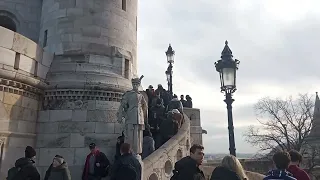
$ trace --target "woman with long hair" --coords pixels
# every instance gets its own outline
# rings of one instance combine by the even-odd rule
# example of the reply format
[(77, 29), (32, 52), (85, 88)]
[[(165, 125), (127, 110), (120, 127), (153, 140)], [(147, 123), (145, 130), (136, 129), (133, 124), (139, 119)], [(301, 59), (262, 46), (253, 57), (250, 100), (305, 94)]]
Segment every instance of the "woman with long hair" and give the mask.
[(212, 173), (211, 178), (210, 180), (248, 180), (248, 177), (247, 177), (243, 168), (241, 164), (237, 158), (231, 155), (228, 155), (223, 158), (221, 166), (215, 168)]

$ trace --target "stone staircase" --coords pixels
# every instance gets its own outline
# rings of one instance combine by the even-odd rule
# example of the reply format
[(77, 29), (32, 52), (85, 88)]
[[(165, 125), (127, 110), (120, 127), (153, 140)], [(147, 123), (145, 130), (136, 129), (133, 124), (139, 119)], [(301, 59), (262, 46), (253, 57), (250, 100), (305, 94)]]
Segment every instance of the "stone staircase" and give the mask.
[[(169, 180), (172, 175), (172, 171), (176, 162), (182, 158), (189, 155), (189, 149), (193, 141), (191, 138), (191, 130), (193, 129), (191, 125), (193, 124), (188, 116), (184, 113), (185, 122), (179, 130), (177, 134), (159, 148), (146, 158), (143, 161), (143, 180)], [(205, 165), (201, 167), (205, 175), (206, 179), (209, 180), (212, 172), (215, 167), (213, 166), (205, 166)], [(264, 176), (260, 174), (252, 172), (247, 171), (247, 175), (250, 180), (263, 180)], [(192, 109), (189, 110), (188, 112), (192, 112)], [(187, 114), (190, 115), (190, 113)]]

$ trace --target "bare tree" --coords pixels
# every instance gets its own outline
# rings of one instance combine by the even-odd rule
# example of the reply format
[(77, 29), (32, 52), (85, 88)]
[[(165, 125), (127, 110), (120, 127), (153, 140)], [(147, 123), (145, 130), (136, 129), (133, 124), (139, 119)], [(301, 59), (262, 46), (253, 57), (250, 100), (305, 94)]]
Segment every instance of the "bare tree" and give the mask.
[(255, 146), (259, 146), (262, 151), (278, 149), (285, 150), (296, 149), (294, 150), (300, 151), (302, 147), (306, 144), (306, 139), (311, 129), (311, 124), (313, 115), (314, 103), (311, 96), (307, 94), (299, 94), (298, 98), (294, 99), (291, 96), (285, 99), (275, 98), (277, 99), (272, 99), (268, 97), (260, 100), (258, 102), (254, 107), (254, 109), (257, 115), (260, 126), (250, 126), (247, 132), (243, 135), (246, 137), (246, 141), (250, 143)]

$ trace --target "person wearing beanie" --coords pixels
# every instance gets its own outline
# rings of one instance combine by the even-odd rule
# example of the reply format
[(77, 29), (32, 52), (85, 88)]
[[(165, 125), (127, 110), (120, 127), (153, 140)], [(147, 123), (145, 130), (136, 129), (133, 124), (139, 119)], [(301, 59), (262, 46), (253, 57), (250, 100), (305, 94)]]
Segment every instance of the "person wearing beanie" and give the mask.
[(30, 146), (27, 146), (25, 150), (25, 157), (27, 158), (34, 159), (36, 155), (36, 151)]
[(53, 158), (53, 162), (52, 163), (46, 172), (44, 180), (71, 180), (71, 177), (70, 172), (68, 168), (68, 166), (66, 162), (62, 156), (58, 155), (57, 155)]
[(18, 173), (15, 175), (14, 176), (13, 180), (40, 180), (40, 175), (34, 164), (35, 164), (35, 162), (34, 160), (36, 155), (36, 151), (31, 146), (27, 146), (25, 149), (25, 157), (21, 158), (18, 159), (15, 163), (15, 168), (19, 169)]

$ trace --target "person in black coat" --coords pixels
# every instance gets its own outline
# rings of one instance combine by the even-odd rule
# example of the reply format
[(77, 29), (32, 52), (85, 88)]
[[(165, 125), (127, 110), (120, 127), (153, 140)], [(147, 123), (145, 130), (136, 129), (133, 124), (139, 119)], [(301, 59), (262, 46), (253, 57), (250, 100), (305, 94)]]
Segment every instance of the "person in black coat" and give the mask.
[(17, 175), (12, 179), (16, 180), (40, 180), (40, 175), (36, 168), (34, 164), (35, 163), (34, 159), (36, 155), (36, 151), (30, 146), (27, 146), (25, 150), (25, 157), (23, 158), (18, 159), (15, 163), (15, 167), (20, 169), (20, 170)]
[(204, 158), (204, 154), (203, 152), (204, 148), (202, 145), (194, 144), (190, 149), (190, 156), (185, 157), (175, 163), (175, 167), (173, 171), (173, 175), (174, 174), (171, 178), (171, 180), (205, 180), (205, 178), (204, 174), (199, 168), (199, 167), (202, 163)]
[(108, 171), (110, 164), (109, 160), (108, 159), (105, 154), (98, 149), (95, 143), (91, 143), (89, 146), (89, 148), (91, 152), (87, 156), (84, 167), (82, 176), (82, 180), (100, 180), (108, 175)]
[(133, 155), (132, 152), (130, 144), (124, 142), (121, 146), (121, 155), (119, 159), (115, 161), (115, 162), (111, 169), (111, 173), (110, 180), (141, 180), (142, 167), (136, 156)]

